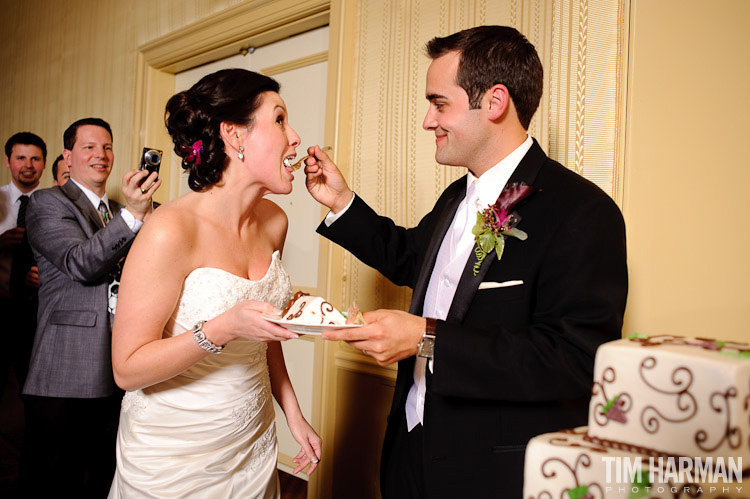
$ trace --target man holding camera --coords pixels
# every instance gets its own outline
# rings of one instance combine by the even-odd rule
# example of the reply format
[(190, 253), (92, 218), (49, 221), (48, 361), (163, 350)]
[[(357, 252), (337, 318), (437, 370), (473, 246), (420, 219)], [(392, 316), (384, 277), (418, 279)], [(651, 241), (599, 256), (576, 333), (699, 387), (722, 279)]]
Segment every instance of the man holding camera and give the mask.
[(23, 390), (26, 404), (26, 441), (22, 465), (22, 483), (29, 495), (43, 497), (55, 495), (78, 497), (106, 497), (115, 470), (115, 441), (122, 393), (114, 384), (111, 362), (111, 296), (119, 267), (143, 222), (151, 210), (151, 197), (161, 184), (155, 172), (132, 170), (123, 175), (122, 188), (126, 207), (107, 198), (106, 185), (114, 160), (111, 127), (98, 117), (75, 121), (64, 133), (64, 159), (70, 170), (70, 180), (63, 185), (39, 191), (31, 197), (27, 212), (27, 234), (39, 268), (39, 318), (28, 376)]

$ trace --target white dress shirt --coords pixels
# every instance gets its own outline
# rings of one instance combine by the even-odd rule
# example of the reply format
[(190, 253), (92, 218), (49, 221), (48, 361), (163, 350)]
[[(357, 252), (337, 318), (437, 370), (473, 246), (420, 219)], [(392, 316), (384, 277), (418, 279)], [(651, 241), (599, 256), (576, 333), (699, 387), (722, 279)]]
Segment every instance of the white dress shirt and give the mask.
[[(474, 247), (474, 236), (472, 231), (478, 212), (495, 203), (510, 177), (533, 144), (533, 140), (528, 135), (526, 140), (516, 149), (497, 164), (477, 178), (469, 172), (467, 176), (467, 193), (474, 182), (475, 195), (472, 200), (472, 205), (467, 206), (468, 196), (462, 201), (441, 245), (426, 292), (422, 316), (443, 320), (447, 317), (461, 276)], [(406, 411), (407, 428), (410, 432), (416, 425), (424, 423), (424, 408), (426, 389), (426, 358), (417, 357), (414, 369), (414, 382), (407, 396)], [(462, 233), (453, 238), (456, 224), (463, 225)], [(467, 210), (468, 224), (458, 218)], [(434, 366), (430, 361), (431, 373)]]
[[(25, 193), (20, 191), (16, 185), (12, 181), (9, 183), (0, 187), (0, 234), (17, 227), (17, 221), (20, 204), (19, 197)], [(12, 250), (2, 250), (0, 253), (0, 298), (5, 299), (10, 297), (10, 277), (12, 261)], [(38, 187), (25, 194), (29, 196), (40, 187)]]

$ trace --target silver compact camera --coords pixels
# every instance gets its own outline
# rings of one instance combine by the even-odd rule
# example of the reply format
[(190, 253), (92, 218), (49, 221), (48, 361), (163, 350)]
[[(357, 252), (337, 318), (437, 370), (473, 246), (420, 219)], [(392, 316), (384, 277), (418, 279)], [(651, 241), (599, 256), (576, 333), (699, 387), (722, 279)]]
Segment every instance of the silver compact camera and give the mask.
[(149, 175), (153, 172), (157, 172), (157, 176), (159, 171), (162, 159), (163, 152), (160, 150), (152, 148), (144, 147), (141, 158), (139, 170), (148, 170)]

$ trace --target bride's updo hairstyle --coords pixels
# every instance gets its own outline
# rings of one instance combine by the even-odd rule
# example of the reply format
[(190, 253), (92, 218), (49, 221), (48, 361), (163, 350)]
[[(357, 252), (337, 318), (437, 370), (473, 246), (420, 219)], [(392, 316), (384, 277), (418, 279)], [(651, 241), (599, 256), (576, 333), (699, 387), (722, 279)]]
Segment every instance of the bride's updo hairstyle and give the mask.
[(266, 76), (243, 69), (225, 69), (205, 76), (188, 90), (176, 94), (170, 98), (166, 106), (165, 119), (166, 127), (173, 140), (175, 153), (182, 158), (182, 167), (188, 174), (188, 185), (194, 191), (202, 191), (219, 182), (228, 163), (224, 143), (220, 135), (220, 123), (225, 122), (245, 126), (252, 126), (255, 112), (261, 103), (260, 93), (267, 91), (279, 92), (280, 86), (276, 81)]

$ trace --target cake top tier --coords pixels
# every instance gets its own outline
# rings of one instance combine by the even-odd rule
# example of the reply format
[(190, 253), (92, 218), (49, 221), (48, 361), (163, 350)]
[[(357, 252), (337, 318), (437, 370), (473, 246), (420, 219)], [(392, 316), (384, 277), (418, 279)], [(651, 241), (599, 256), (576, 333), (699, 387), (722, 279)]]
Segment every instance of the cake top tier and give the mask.
[(711, 360), (744, 363), (750, 363), (750, 344), (746, 343), (719, 340), (711, 338), (696, 338), (668, 335), (657, 335), (651, 336), (634, 334), (624, 339), (607, 343), (602, 347), (613, 348), (636, 348), (653, 349), (665, 352), (673, 352), (678, 355), (699, 357)]
[(607, 445), (621, 445), (647, 450), (651, 454), (694, 457), (699, 456), (740, 457), (750, 464), (750, 345), (737, 342), (726, 342), (705, 338), (692, 338), (665, 335), (661, 336), (635, 336), (603, 344), (597, 351), (589, 416), (589, 433)]

